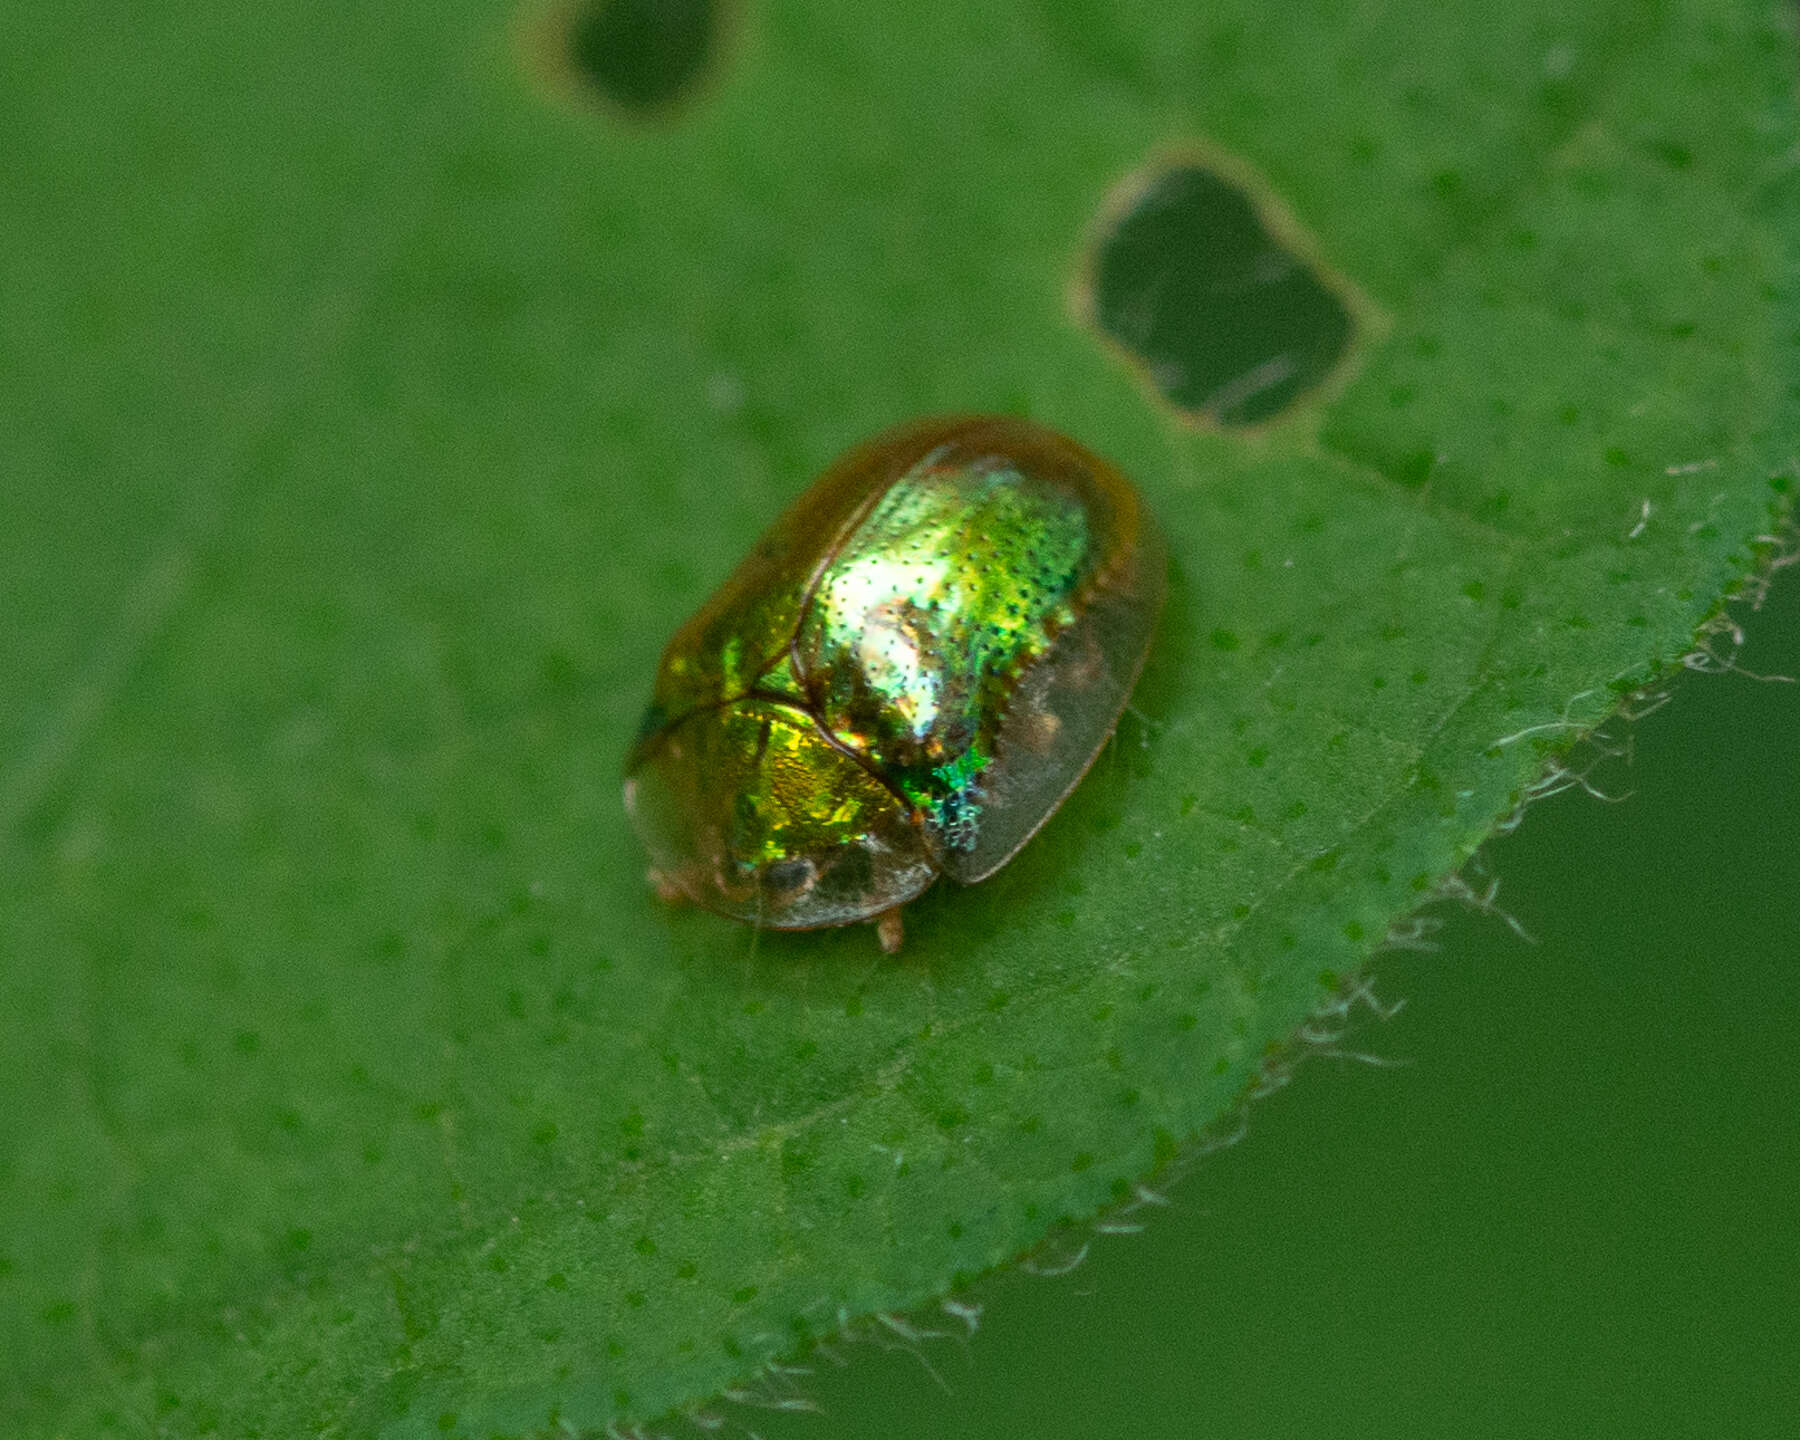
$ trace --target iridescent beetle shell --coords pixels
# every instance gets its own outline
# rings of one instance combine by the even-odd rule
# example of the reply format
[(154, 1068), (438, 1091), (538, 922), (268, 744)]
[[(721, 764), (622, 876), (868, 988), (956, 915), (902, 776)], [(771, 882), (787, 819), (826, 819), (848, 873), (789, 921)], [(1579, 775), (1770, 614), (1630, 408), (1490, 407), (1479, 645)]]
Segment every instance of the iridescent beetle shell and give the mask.
[(708, 602), (674, 636), (662, 658), (651, 703), (626, 765), (625, 804), (651, 855), (658, 888), (757, 926), (801, 930), (877, 919), (885, 949), (899, 945), (898, 909), (943, 876), (974, 884), (1004, 865), (1060, 805), (1108, 738), (1142, 667), (1165, 590), (1165, 548), (1134, 487), (1110, 464), (1052, 430), (1016, 418), (980, 417), (923, 421), (888, 432), (840, 459), (788, 508)]

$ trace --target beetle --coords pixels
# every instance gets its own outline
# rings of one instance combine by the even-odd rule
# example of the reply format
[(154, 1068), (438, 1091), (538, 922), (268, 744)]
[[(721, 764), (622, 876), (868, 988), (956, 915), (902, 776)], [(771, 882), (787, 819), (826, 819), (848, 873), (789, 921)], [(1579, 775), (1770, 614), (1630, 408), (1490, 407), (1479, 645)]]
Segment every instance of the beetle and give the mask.
[(888, 954), (902, 944), (900, 909), (941, 877), (976, 884), (1006, 864), (1064, 801), (1111, 734), (1143, 666), (1166, 589), (1166, 545), (1135, 488), (1113, 465), (1048, 427), (1010, 416), (927, 418), (883, 433), (839, 458), (772, 524), (726, 581), (674, 635), (660, 661), (652, 698), (625, 763), (624, 804), (650, 855), (656, 890), (760, 927), (806, 929), (873, 921)]

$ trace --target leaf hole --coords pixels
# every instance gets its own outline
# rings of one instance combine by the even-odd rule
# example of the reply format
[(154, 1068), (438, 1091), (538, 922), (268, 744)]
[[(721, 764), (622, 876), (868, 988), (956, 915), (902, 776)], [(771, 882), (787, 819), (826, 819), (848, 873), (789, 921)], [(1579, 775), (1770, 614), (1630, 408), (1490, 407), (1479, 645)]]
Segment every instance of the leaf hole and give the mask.
[(584, 98), (634, 120), (658, 122), (667, 120), (696, 94), (715, 67), (728, 20), (729, 0), (571, 0), (557, 8), (545, 32), (548, 66)]
[(1356, 334), (1358, 308), (1349, 287), (1308, 257), (1310, 247), (1283, 209), (1251, 178), (1228, 176), (1214, 160), (1189, 157), (1150, 166), (1126, 179), (1109, 201), (1079, 297), (1087, 319), (1143, 373), (1154, 390), (1187, 420), (1233, 429), (1269, 423), (1340, 375)]

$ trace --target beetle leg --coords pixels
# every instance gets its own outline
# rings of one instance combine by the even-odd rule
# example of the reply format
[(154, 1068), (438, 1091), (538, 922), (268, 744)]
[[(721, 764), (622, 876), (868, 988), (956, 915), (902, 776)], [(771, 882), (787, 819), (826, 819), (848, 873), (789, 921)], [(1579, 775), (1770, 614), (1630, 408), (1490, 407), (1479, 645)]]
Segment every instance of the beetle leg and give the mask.
[(889, 956), (899, 952), (903, 943), (904, 931), (901, 908), (897, 906), (878, 915), (874, 921), (882, 951)]
[(646, 879), (660, 901), (671, 904), (682, 902), (686, 900), (685, 890), (669, 876), (656, 868), (650, 868), (646, 874)]

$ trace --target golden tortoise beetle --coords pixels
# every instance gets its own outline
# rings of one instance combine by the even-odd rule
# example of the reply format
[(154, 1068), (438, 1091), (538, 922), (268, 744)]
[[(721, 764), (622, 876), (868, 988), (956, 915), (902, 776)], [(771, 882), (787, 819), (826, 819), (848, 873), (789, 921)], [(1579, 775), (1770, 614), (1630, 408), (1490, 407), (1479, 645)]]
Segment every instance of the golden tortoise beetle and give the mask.
[(887, 432), (841, 457), (781, 515), (727, 580), (670, 641), (625, 772), (625, 806), (651, 855), (657, 891), (759, 926), (797, 930), (874, 920), (884, 951), (901, 944), (900, 909), (944, 874), (967, 885), (1001, 868), (1063, 802), (1113, 730), (1144, 662), (1165, 589), (1165, 545), (1134, 487), (1112, 465), (1051, 429), (1013, 417), (926, 419)]

